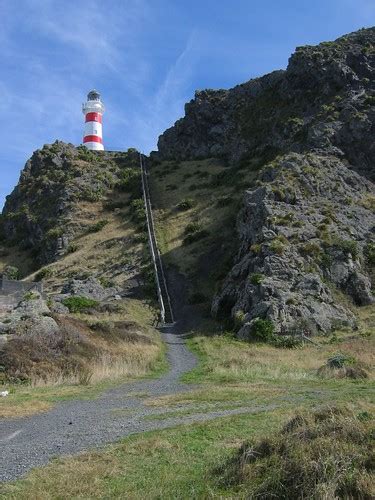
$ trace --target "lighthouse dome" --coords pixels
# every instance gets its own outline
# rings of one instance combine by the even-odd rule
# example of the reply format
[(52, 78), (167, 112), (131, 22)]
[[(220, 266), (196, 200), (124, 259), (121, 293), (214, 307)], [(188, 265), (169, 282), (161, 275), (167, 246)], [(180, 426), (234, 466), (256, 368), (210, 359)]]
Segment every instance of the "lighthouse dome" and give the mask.
[(94, 89), (88, 93), (87, 99), (90, 101), (100, 101), (100, 93), (96, 90)]

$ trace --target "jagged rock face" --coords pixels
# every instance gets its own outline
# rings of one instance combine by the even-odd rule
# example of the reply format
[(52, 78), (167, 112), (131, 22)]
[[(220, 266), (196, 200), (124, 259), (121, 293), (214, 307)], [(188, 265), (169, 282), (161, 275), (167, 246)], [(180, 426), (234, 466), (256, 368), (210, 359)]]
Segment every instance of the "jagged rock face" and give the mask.
[(77, 147), (57, 141), (51, 145), (45, 145), (41, 150), (37, 150), (27, 162), (21, 174), (18, 185), (7, 198), (2, 216), (3, 232), (8, 243), (32, 250), (38, 265), (55, 261), (60, 256), (69, 252), (71, 242), (78, 235), (83, 233), (89, 226), (91, 217), (93, 223), (97, 222), (89, 207), (84, 214), (85, 206), (105, 200), (119, 181), (119, 177), (123, 163), (135, 161), (138, 166), (138, 157), (136, 152), (124, 153), (92, 152), (83, 147)]
[(355, 317), (338, 295), (343, 292), (357, 305), (373, 304), (371, 284), (374, 249), (374, 220), (375, 138), (375, 27), (347, 35), (333, 42), (323, 43), (315, 47), (300, 47), (291, 57), (286, 71), (278, 71), (228, 90), (197, 92), (194, 100), (185, 106), (186, 115), (159, 138), (159, 158), (189, 160), (218, 155), (228, 159), (234, 169), (237, 163), (241, 169), (256, 164), (259, 169), (257, 187), (246, 192), (242, 209), (238, 217), (237, 229), (241, 243), (234, 265), (213, 300), (212, 311), (219, 318), (232, 316), (239, 328), (238, 335), (243, 338), (249, 337), (255, 318), (266, 318), (272, 321), (278, 333), (288, 333), (302, 330), (327, 332), (341, 325), (355, 326)]
[(208, 90), (196, 92), (195, 99), (185, 106), (185, 117), (159, 137), (159, 158), (187, 160), (216, 156), (223, 156), (234, 162), (247, 155), (264, 157), (267, 162), (272, 155), (290, 151), (300, 152), (315, 149), (347, 157), (353, 167), (370, 178), (375, 179), (374, 159), (375, 155), (374, 129), (375, 113), (375, 27), (347, 35), (333, 42), (323, 43), (315, 47), (299, 47), (291, 57), (286, 71), (278, 71), (238, 86), (230, 90)]
[(311, 153), (306, 155), (290, 153), (262, 170), (259, 188), (246, 192), (243, 207), (238, 218), (238, 228), (241, 244), (235, 265), (225, 280), (220, 292), (213, 300), (213, 313), (219, 317), (229, 314), (241, 317), (242, 324), (238, 335), (245, 338), (249, 333), (254, 319), (258, 317), (271, 319), (278, 332), (287, 333), (295, 329), (304, 319), (308, 319), (318, 329), (325, 332), (340, 325), (354, 326), (355, 322), (352, 312), (337, 304), (334, 291), (336, 287), (350, 296), (357, 305), (371, 304), (374, 300), (371, 292), (370, 267), (366, 257), (368, 247), (374, 239), (374, 215), (368, 206), (368, 200), (375, 196), (375, 191), (372, 183), (351, 170), (338, 159), (331, 156), (320, 156)]

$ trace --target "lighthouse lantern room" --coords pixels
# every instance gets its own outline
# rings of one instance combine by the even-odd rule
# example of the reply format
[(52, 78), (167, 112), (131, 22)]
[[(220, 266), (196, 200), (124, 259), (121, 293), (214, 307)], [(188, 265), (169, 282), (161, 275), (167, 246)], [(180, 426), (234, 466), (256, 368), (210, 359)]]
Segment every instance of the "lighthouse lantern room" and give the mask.
[(104, 150), (102, 135), (102, 116), (105, 110), (103, 103), (101, 101), (100, 94), (95, 90), (93, 90), (88, 93), (87, 100), (82, 106), (82, 110), (85, 117), (85, 127), (83, 143), (85, 147), (91, 150)]

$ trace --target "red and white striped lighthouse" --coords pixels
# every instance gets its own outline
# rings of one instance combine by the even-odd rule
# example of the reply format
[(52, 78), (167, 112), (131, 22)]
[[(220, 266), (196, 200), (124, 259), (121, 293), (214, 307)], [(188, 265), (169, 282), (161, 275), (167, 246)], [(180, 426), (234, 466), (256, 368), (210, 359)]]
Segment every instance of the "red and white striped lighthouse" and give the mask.
[(89, 150), (104, 150), (102, 135), (102, 115), (105, 109), (103, 104), (101, 101), (99, 92), (93, 90), (88, 93), (87, 100), (82, 106), (82, 110), (85, 117), (85, 127), (83, 143)]

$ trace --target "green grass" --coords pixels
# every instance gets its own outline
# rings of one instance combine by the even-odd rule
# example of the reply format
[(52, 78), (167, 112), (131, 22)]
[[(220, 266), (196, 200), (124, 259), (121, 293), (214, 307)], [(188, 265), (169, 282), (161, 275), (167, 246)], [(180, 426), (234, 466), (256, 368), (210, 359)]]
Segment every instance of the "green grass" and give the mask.
[[(271, 436), (297, 412), (304, 409), (310, 414), (314, 408), (330, 404), (348, 405), (359, 414), (369, 414), (374, 407), (374, 395), (371, 370), (369, 380), (320, 379), (316, 371), (338, 347), (321, 338), (322, 348), (308, 346), (296, 349), (281, 349), (265, 344), (248, 344), (226, 336), (192, 337), (187, 344), (199, 356), (200, 364), (192, 371), (183, 377), (184, 381), (201, 385), (189, 392), (155, 398), (151, 395), (143, 395), (145, 404), (155, 409), (155, 414), (145, 418), (148, 422), (188, 417), (192, 415), (227, 409), (242, 409), (244, 413), (237, 416), (219, 418), (200, 424), (182, 425), (174, 428), (134, 435), (102, 450), (85, 453), (75, 457), (56, 460), (46, 467), (34, 470), (25, 479), (4, 486), (0, 491), (0, 498), (61, 498), (62, 492), (65, 498), (130, 498), (134, 499), (215, 498), (246, 498), (246, 487), (241, 484), (220, 484), (215, 475), (217, 467), (228, 462), (238, 451), (241, 444), (251, 439), (262, 439), (266, 436)], [(349, 352), (363, 363), (369, 363), (373, 357), (373, 338), (341, 334), (336, 340), (341, 352)]]
[(71, 459), (62, 459), (55, 461), (45, 468), (35, 470), (25, 479), (12, 484), (3, 486), (0, 490), (0, 498), (125, 498), (139, 499), (220, 498), (220, 493), (210, 478), (213, 465), (220, 463), (231, 455), (242, 439), (260, 435), (264, 432), (277, 427), (280, 422), (287, 418), (285, 414), (278, 412), (266, 415), (261, 412), (257, 414), (218, 419), (204, 424), (179, 427), (157, 432), (150, 432), (128, 438), (104, 451), (87, 453)]

